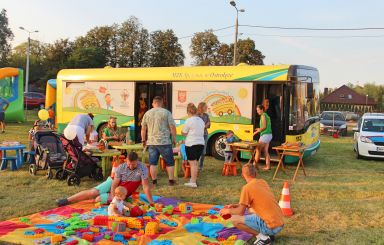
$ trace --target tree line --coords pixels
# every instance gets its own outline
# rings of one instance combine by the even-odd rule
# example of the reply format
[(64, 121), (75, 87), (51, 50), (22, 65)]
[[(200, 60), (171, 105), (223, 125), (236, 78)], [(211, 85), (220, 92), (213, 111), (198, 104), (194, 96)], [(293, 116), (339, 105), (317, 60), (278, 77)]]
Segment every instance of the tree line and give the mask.
[[(44, 43), (37, 40), (31, 40), (30, 49), (30, 83), (42, 89), (48, 79), (55, 78), (59, 70), (67, 68), (101, 68), (106, 66), (117, 67), (161, 67), (180, 66), (184, 65), (185, 55), (178, 38), (172, 29), (149, 32), (140, 22), (138, 18), (132, 16), (121, 24), (116, 24), (94, 27), (83, 36), (78, 37), (73, 41), (67, 38), (57, 40), (52, 43)], [(216, 65), (221, 66), (232, 65), (234, 44), (221, 43), (211, 29), (206, 31), (195, 33), (191, 39), (190, 52), (194, 65)], [(11, 49), (11, 42), (13, 38), (13, 31), (9, 28), (6, 10), (0, 11), (0, 67), (8, 66), (25, 68), (27, 45), (27, 41)], [(262, 65), (265, 57), (256, 47), (255, 43), (252, 39), (238, 40), (238, 55), (237, 62), (242, 62), (253, 65)]]

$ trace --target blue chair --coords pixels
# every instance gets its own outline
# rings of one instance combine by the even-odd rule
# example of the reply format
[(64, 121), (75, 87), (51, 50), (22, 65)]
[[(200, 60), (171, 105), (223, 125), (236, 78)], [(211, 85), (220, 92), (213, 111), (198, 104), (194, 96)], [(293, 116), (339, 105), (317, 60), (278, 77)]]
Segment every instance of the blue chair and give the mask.
[(10, 163), (10, 168), (12, 171), (17, 170), (16, 161), (16, 157), (10, 156), (9, 156), (5, 158), (3, 157), (2, 159), (1, 170), (5, 170), (6, 169), (8, 165), (8, 160)]

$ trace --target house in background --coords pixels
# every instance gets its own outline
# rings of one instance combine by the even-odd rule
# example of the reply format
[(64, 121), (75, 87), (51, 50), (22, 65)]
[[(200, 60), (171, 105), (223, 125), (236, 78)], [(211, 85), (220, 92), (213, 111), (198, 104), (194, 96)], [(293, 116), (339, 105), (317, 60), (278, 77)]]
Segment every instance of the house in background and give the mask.
[(326, 87), (324, 91), (324, 96), (320, 102), (320, 107), (321, 111), (349, 111), (354, 112), (360, 114), (367, 112), (373, 112), (376, 105), (374, 99), (368, 97), (368, 95), (363, 95), (358, 93), (352, 89), (345, 85), (344, 85), (339, 88), (328, 94), (328, 90)]

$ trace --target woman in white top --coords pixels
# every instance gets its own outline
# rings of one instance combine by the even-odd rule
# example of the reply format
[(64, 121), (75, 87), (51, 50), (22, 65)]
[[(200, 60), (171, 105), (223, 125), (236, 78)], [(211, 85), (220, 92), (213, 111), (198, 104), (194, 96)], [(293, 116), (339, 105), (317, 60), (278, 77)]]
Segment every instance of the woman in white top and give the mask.
[(197, 161), (200, 157), (204, 149), (205, 144), (204, 135), (205, 124), (203, 120), (197, 115), (197, 108), (193, 103), (189, 103), (187, 107), (188, 118), (185, 122), (184, 126), (182, 130), (182, 134), (186, 137), (185, 141), (186, 151), (187, 158), (190, 165), (191, 171), (191, 178), (189, 183), (185, 183), (185, 185), (191, 187), (196, 188), (197, 186), (196, 182), (198, 173)]

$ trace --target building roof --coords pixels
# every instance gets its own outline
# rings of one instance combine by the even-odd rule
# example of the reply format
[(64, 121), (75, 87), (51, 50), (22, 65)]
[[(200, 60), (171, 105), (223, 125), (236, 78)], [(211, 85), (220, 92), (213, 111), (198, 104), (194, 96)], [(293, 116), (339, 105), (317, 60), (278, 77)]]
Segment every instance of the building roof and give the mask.
[(321, 101), (321, 103), (336, 104), (341, 104), (362, 105), (376, 105), (376, 103), (373, 98), (369, 98), (367, 99), (366, 95), (363, 95), (358, 93), (352, 89), (345, 85), (343, 85), (331, 93), (324, 97)]

